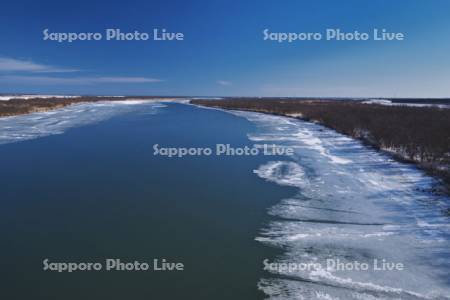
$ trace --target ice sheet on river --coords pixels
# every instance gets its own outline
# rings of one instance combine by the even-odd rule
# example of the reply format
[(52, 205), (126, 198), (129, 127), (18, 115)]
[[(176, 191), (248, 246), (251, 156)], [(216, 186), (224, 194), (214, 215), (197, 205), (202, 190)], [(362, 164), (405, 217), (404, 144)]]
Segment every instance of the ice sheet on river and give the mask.
[(41, 112), (15, 116), (0, 118), (0, 144), (15, 142), (56, 134), (60, 134), (73, 127), (85, 125), (105, 120), (118, 114), (138, 109), (142, 109), (142, 105), (148, 106), (147, 113), (156, 113), (156, 109), (165, 105), (154, 101), (138, 100), (125, 100), (123, 101), (106, 101), (91, 103), (83, 103), (71, 105), (66, 107), (45, 112)]
[[(435, 182), (412, 166), (393, 161), (387, 156), (367, 148), (356, 141), (315, 124), (287, 118), (248, 112), (232, 112), (257, 124), (258, 131), (248, 136), (254, 143), (267, 143), (294, 147), (297, 153), (294, 157), (268, 162), (253, 172), (263, 179), (277, 184), (298, 187), (298, 194), (289, 199), (283, 199), (268, 212), (274, 217), (272, 223), (262, 230), (257, 240), (268, 245), (283, 248), (284, 254), (269, 263), (276, 263), (266, 278), (261, 279), (258, 285), (270, 298), (285, 299), (450, 299), (450, 222), (443, 212), (447, 209), (448, 198), (431, 194), (429, 190)], [(383, 258), (386, 263), (402, 263), (405, 270), (374, 270), (374, 264), (377, 259), (377, 267), (382, 267)], [(370, 269), (357, 271), (341, 265), (332, 266), (333, 262), (355, 267), (355, 262), (368, 264)], [(298, 269), (289, 271), (279, 263), (295, 263)]]

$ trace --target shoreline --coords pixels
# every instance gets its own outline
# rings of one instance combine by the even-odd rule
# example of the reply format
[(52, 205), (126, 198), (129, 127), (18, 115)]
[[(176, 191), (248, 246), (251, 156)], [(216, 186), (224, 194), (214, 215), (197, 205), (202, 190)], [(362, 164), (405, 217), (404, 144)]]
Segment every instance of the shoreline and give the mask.
[(39, 97), (23, 99), (21, 98), (12, 98), (8, 100), (0, 101), (0, 118), (27, 114), (39, 112), (45, 112), (66, 107), (70, 105), (82, 103), (88, 103), (106, 101), (112, 101), (145, 100), (155, 100), (159, 99), (164, 100), (170, 100), (181, 99), (181, 98), (174, 97), (140, 96), (81, 96), (77, 97), (72, 97), (68, 98), (60, 97), (55, 97), (45, 98)]
[[(257, 100), (247, 99), (228, 99), (224, 100), (191, 100), (189, 103), (205, 107), (216, 108), (228, 110), (245, 111), (255, 112), (272, 115), (275, 115), (318, 124), (361, 142), (366, 146), (383, 153), (400, 162), (414, 165), (418, 168), (434, 178), (441, 184), (429, 192), (436, 194), (450, 194), (450, 171), (448, 163), (438, 164), (434, 162), (426, 162), (407, 157), (404, 153), (395, 149), (390, 149), (378, 143), (370, 136), (370, 132), (363, 134), (355, 132), (352, 134), (339, 129), (337, 125), (333, 126), (317, 119), (312, 118), (305, 114), (299, 111), (293, 112), (281, 112), (280, 106), (288, 101), (281, 99), (276, 103), (270, 103), (273, 105), (270, 108), (250, 107)], [(334, 105), (337, 100), (303, 100), (302, 105), (308, 105), (314, 103), (313, 105), (320, 102), (325, 103), (333, 102)], [(392, 107), (388, 106), (383, 108), (392, 109), (390, 108), (398, 109), (407, 107)], [(368, 107), (378, 107), (381, 105), (372, 104)], [(367, 108), (367, 104), (353, 103), (356, 105), (365, 105)], [(406, 108), (415, 110), (424, 108)], [(348, 104), (344, 102), (338, 104)], [(450, 211), (445, 212), (450, 215)], [(430, 108), (434, 110), (439, 108)], [(230, 104), (233, 100), (234, 104)], [(276, 104), (280, 105), (277, 108)]]

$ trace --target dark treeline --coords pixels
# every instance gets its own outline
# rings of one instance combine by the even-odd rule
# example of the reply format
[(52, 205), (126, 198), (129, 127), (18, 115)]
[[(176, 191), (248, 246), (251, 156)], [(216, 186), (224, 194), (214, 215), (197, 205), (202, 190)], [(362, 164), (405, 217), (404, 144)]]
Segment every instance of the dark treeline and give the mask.
[(450, 99), (443, 98), (441, 99), (436, 99), (416, 98), (412, 99), (404, 98), (396, 98), (392, 99), (387, 99), (385, 100), (390, 100), (394, 103), (404, 103), (423, 104), (441, 104), (450, 105)]
[(299, 117), (305, 120), (317, 122), (344, 134), (360, 139), (379, 149), (390, 151), (399, 158), (415, 162), (428, 171), (443, 178), (447, 184), (450, 184), (450, 109), (443, 109), (427, 107), (388, 106), (372, 104), (365, 104), (355, 101), (312, 100), (298, 99), (269, 99), (229, 98), (221, 100), (193, 100), (192, 103), (207, 106), (227, 109), (246, 110)]

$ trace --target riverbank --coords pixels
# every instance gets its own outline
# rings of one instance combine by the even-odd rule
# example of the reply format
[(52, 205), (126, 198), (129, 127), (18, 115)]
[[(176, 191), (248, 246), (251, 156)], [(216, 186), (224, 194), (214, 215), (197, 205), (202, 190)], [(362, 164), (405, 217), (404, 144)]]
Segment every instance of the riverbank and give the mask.
[(173, 97), (167, 98), (163, 97), (131, 96), (88, 96), (66, 97), (45, 97), (25, 98), (21, 98), (19, 96), (16, 98), (12, 98), (5, 101), (0, 101), (0, 117), (3, 117), (19, 115), (37, 112), (43, 112), (61, 108), (74, 104), (90, 102), (111, 101), (143, 100), (165, 99), (170, 100), (174, 99)]
[[(260, 233), (256, 239), (263, 244), (284, 250), (283, 254), (272, 261), (268, 261), (268, 269), (276, 278), (263, 278), (257, 286), (271, 298), (290, 299), (294, 296), (298, 298), (315, 299), (447, 299), (449, 263), (445, 258), (449, 257), (449, 218), (444, 212), (448, 210), (449, 197), (428, 192), (438, 183), (413, 165), (402, 163), (392, 159), (384, 153), (363, 145), (357, 140), (315, 123), (272, 114), (233, 110), (228, 113), (246, 119), (257, 126), (257, 130), (249, 133), (246, 137), (256, 144), (273, 144), (277, 147), (293, 147), (296, 153), (290, 157), (270, 161), (254, 171), (257, 176), (268, 182), (285, 187), (297, 187), (297, 193), (288, 198), (280, 199), (279, 203), (269, 209), (268, 214), (274, 218)], [(385, 271), (377, 269), (375, 260), (404, 265), (403, 270)], [(367, 268), (363, 270), (356, 267), (357, 263), (367, 264)], [(337, 262), (349, 268), (332, 267)]]
[(371, 146), (389, 153), (397, 159), (417, 164), (428, 173), (441, 179), (448, 188), (450, 184), (450, 110), (430, 107), (390, 106), (374, 104), (366, 104), (360, 101), (342, 100), (271, 99), (249, 98), (228, 98), (219, 100), (191, 100), (192, 104), (231, 110), (237, 110), (252, 111), (292, 117), (321, 124), (338, 132), (360, 140)]

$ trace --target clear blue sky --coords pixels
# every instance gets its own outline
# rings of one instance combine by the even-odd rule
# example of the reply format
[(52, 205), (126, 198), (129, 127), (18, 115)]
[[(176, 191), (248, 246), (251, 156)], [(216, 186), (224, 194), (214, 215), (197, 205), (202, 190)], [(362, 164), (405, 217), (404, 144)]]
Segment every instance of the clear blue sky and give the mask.
[[(169, 1), (22, 1), (2, 1), (0, 12), (0, 92), (94, 94), (203, 95), (285, 96), (450, 97), (450, 1), (441, 0), (353, 1), (232, 1)], [(406, 33), (406, 40), (393, 42), (366, 41), (362, 42), (317, 41), (286, 43), (264, 41), (262, 32), (266, 27), (274, 32), (322, 32), (327, 28), (340, 28), (345, 31), (372, 31), (373, 27)], [(180, 42), (133, 41), (125, 42), (99, 41), (64, 43), (43, 40), (42, 31), (47, 27), (53, 32), (104, 32), (105, 28), (119, 28), (124, 31), (148, 32), (160, 28), (185, 33), (185, 40)]]

